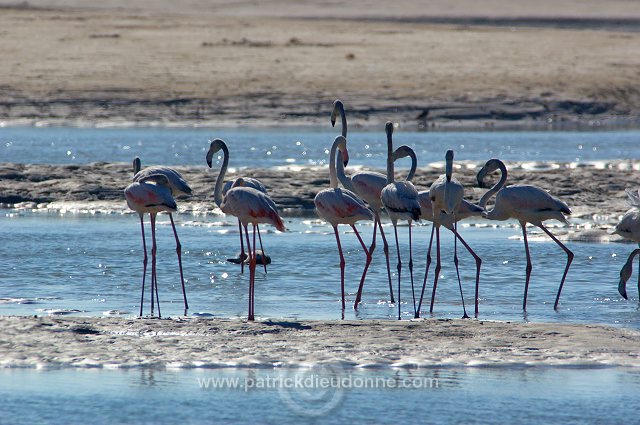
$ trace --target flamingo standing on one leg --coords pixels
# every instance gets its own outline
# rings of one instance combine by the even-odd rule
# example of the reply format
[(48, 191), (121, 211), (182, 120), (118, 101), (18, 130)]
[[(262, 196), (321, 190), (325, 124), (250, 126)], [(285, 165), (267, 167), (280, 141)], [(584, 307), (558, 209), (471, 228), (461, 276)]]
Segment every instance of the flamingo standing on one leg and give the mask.
[(573, 252), (558, 240), (542, 223), (547, 220), (554, 219), (568, 224), (565, 214), (570, 216), (571, 212), (567, 204), (538, 187), (530, 185), (515, 185), (504, 187), (507, 179), (507, 169), (504, 163), (498, 159), (490, 159), (477, 174), (478, 185), (483, 188), (486, 175), (496, 170), (501, 170), (501, 177), (498, 183), (486, 192), (481, 199), (479, 205), (485, 208), (488, 201), (495, 193), (496, 197), (494, 208), (486, 214), (487, 219), (502, 221), (512, 218), (518, 220), (522, 229), (527, 260), (525, 288), (522, 309), (526, 311), (527, 294), (532, 267), (527, 238), (526, 223), (530, 223), (540, 228), (559, 246), (567, 253), (567, 261), (554, 304), (554, 309), (557, 309), (562, 289), (574, 256)]
[[(137, 156), (134, 160), (134, 182), (148, 177), (152, 175), (156, 175), (160, 174), (165, 176), (167, 181), (167, 186), (170, 190), (173, 196), (186, 195), (190, 195), (192, 190), (182, 176), (175, 170), (171, 168), (162, 166), (152, 166), (141, 170), (141, 161)], [(182, 265), (182, 253), (181, 244), (177, 232), (172, 213), (169, 211), (169, 215), (176, 244), (176, 251), (178, 259), (180, 276), (184, 302), (185, 316), (188, 309), (188, 305)]]
[[(275, 204), (268, 195), (256, 189), (244, 186), (244, 178), (238, 178), (222, 198), (222, 188), (228, 160), (228, 151), (224, 142), (220, 139), (212, 140), (210, 151), (212, 155), (222, 149), (225, 154), (223, 164), (216, 180), (214, 195), (215, 202), (225, 214), (229, 214), (238, 218), (244, 228), (249, 258), (250, 279), (249, 288), (248, 320), (252, 322), (255, 318), (255, 271), (257, 262), (256, 257), (256, 229), (259, 223), (267, 223), (272, 225), (281, 232), (285, 231), (284, 223), (279, 215)], [(249, 239), (248, 224), (253, 225), (253, 252), (251, 248), (252, 244)]]
[[(372, 256), (376, 246), (376, 233), (378, 227), (383, 241), (383, 249), (385, 256), (390, 297), (390, 302), (395, 303), (394, 299), (390, 268), (389, 253), (389, 246), (382, 225), (380, 216), (383, 206), (381, 200), (381, 191), (387, 184), (387, 179), (385, 175), (380, 173), (369, 171), (360, 171), (355, 173), (350, 176), (346, 176), (343, 161), (342, 154), (339, 150), (337, 154), (337, 177), (344, 187), (346, 189), (354, 193), (361, 199), (365, 201), (373, 212), (374, 218), (373, 238), (369, 251)], [(332, 126), (335, 126), (337, 116), (340, 115), (342, 126), (342, 135), (346, 140), (347, 134), (347, 122), (343, 102), (336, 99), (331, 116), (331, 120)], [(361, 298), (361, 290), (359, 290), (355, 301), (354, 308), (357, 308)]]
[[(430, 239), (424, 281), (420, 301), (416, 313), (418, 317), (422, 301), (430, 264), (430, 251), (432, 246), (434, 227), (436, 236), (436, 266), (430, 308), (430, 312), (433, 312), (436, 290), (441, 267), (439, 227), (443, 225), (454, 233), (454, 260), (463, 308), (463, 318), (468, 318), (465, 305), (459, 270), (459, 263), (457, 253), (457, 241), (459, 240), (467, 250), (475, 258), (476, 266), (475, 307), (475, 317), (478, 317), (479, 284), (481, 263), (481, 259), (460, 235), (457, 229), (457, 222), (466, 216), (477, 215), (479, 208), (481, 213), (482, 209), (463, 200), (464, 188), (456, 179), (452, 178), (454, 150), (447, 150), (445, 157), (446, 161), (445, 174), (440, 176), (431, 186), (427, 196), (430, 203), (433, 220), (433, 226)], [(428, 204), (424, 200), (421, 204), (428, 211)], [(457, 216), (458, 211), (462, 212), (462, 217)]]
[[(418, 192), (410, 181), (395, 181), (393, 157), (393, 143), (392, 139), (393, 129), (393, 123), (387, 122), (385, 126), (385, 130), (387, 137), (387, 184), (381, 192), (381, 201), (391, 219), (394, 229), (396, 244), (398, 261), (397, 265), (398, 281), (398, 320), (401, 320), (401, 270), (402, 266), (397, 229), (397, 224), (398, 220), (407, 220), (409, 224), (409, 247), (410, 253), (409, 266), (412, 290), (413, 294), (414, 292), (412, 249), (412, 220), (419, 220), (420, 216), (420, 206), (418, 200)], [(416, 307), (414, 295), (414, 312)]]
[[(636, 242), (640, 248), (640, 198), (637, 193), (627, 189), (627, 193), (629, 197), (629, 201), (632, 207), (629, 211), (626, 212), (614, 229), (613, 234), (617, 234), (626, 239)], [(638, 275), (638, 287), (640, 292), (640, 272)], [(626, 298), (626, 289), (625, 293), (620, 295)]]
[(375, 217), (360, 198), (354, 193), (346, 189), (339, 189), (336, 173), (336, 151), (340, 150), (346, 164), (348, 160), (348, 152), (346, 146), (346, 139), (342, 136), (336, 136), (330, 151), (330, 188), (320, 191), (314, 199), (317, 214), (324, 220), (331, 224), (333, 228), (340, 257), (341, 283), (342, 318), (344, 318), (345, 302), (345, 291), (344, 280), (345, 262), (338, 230), (338, 224), (345, 224), (350, 225), (357, 237), (366, 255), (366, 262), (360, 282), (362, 288), (371, 259), (371, 255), (355, 226), (356, 222), (362, 220), (371, 220)]
[(153, 316), (154, 302), (154, 289), (158, 310), (158, 317), (161, 316), (158, 294), (156, 268), (156, 254), (157, 248), (155, 234), (155, 219), (158, 212), (166, 212), (171, 213), (177, 211), (177, 205), (172, 195), (169, 187), (169, 183), (165, 175), (161, 174), (150, 174), (129, 185), (124, 191), (125, 196), (128, 206), (139, 214), (140, 218), (144, 253), (143, 268), (142, 291), (140, 306), (140, 316), (142, 316), (143, 308), (144, 293), (147, 264), (147, 254), (144, 230), (143, 215), (149, 212), (151, 219), (152, 241), (152, 267), (151, 290), (151, 313)]
[[(223, 163), (220, 175), (223, 179), (227, 170), (229, 159), (229, 151), (225, 142), (220, 139), (215, 139), (218, 141), (211, 141), (209, 150), (206, 155), (207, 165), (212, 168), (213, 157), (219, 150), (223, 150)], [(257, 190), (263, 193), (267, 194), (266, 188), (262, 182), (256, 179), (247, 177), (242, 177), (243, 187), (249, 187)], [(244, 264), (247, 257), (244, 251), (243, 232), (240, 220), (238, 218), (238, 225), (240, 238), (241, 252), (239, 259), (241, 266), (241, 273), (244, 273)], [(220, 207), (220, 203), (228, 191), (232, 187), (236, 180), (232, 180), (225, 183), (222, 189), (220, 200), (215, 200), (217, 206)], [(257, 229), (259, 242), (261, 249), (261, 259), (265, 272), (267, 272), (267, 264), (266, 255), (263, 249), (260, 231), (258, 225)]]

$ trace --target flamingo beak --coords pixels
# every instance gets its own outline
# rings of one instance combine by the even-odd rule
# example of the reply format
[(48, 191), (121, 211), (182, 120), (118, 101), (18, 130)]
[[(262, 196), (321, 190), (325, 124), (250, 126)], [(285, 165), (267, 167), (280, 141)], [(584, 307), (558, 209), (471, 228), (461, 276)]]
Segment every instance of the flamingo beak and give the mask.
[(349, 155), (347, 150), (345, 149), (342, 155), (343, 157), (343, 165), (346, 167), (348, 165), (349, 159)]

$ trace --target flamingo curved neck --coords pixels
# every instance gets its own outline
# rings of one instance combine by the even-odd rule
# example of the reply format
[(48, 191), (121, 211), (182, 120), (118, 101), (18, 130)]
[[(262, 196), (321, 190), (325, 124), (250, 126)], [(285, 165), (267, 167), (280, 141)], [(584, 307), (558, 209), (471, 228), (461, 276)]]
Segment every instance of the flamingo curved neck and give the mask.
[(220, 208), (223, 202), (222, 189), (226, 172), (228, 167), (229, 157), (229, 151), (226, 144), (222, 144), (221, 148), (223, 152), (223, 162), (217, 178), (216, 180), (214, 192), (214, 200), (217, 206)]
[(336, 152), (339, 142), (338, 138), (332, 145), (330, 152), (330, 162), (329, 166), (330, 172), (330, 188), (338, 188), (338, 181), (336, 173)]
[(411, 166), (410, 171), (407, 177), (406, 176), (406, 181), (412, 181), (415, 175), (417, 168), (417, 158), (415, 153), (413, 150), (409, 150), (409, 156), (411, 159)]
[(337, 154), (336, 165), (337, 173), (337, 177), (340, 182), (343, 186), (345, 188), (350, 191), (355, 192), (355, 190), (350, 176), (347, 176), (345, 172), (344, 163), (343, 159), (342, 152), (338, 151)]
[(486, 205), (489, 199), (505, 186), (507, 179), (508, 174), (507, 169), (505, 165), (502, 161), (498, 161), (498, 168), (501, 173), (501, 177), (498, 183), (496, 184), (483, 195), (478, 205), (482, 208), (486, 208)]
[(640, 248), (636, 248), (630, 255), (628, 258), (626, 263), (624, 267), (628, 267), (628, 268), (632, 269), (632, 265), (636, 256), (640, 255)]

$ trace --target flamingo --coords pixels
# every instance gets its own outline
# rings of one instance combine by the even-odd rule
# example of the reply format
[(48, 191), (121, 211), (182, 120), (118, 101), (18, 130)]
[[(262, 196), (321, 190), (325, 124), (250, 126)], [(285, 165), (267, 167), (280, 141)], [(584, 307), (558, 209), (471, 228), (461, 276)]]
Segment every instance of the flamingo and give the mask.
[(459, 240), (467, 250), (474, 258), (476, 263), (475, 317), (478, 317), (479, 282), (481, 263), (481, 259), (460, 235), (457, 229), (457, 222), (470, 216), (482, 214), (483, 209), (464, 200), (464, 187), (456, 179), (452, 178), (454, 154), (453, 150), (447, 150), (445, 157), (446, 162), (445, 174), (441, 175), (431, 186), (429, 192), (422, 192), (421, 201), (422, 214), (428, 213), (430, 208), (433, 225), (428, 250), (425, 274), (420, 300), (416, 312), (416, 317), (419, 317), (431, 260), (431, 252), (434, 230), (436, 235), (436, 266), (430, 308), (430, 312), (433, 312), (436, 291), (441, 267), (440, 252), (440, 238), (439, 229), (442, 224), (454, 234), (454, 260), (463, 308), (463, 318), (468, 318), (465, 306), (459, 271), (459, 263), (457, 255), (457, 241)]
[[(145, 238), (143, 217), (145, 213), (149, 213), (151, 218), (152, 242), (152, 271), (151, 294), (151, 313), (153, 316), (154, 304), (154, 288), (158, 310), (158, 317), (161, 316), (158, 294), (156, 270), (156, 253), (157, 247), (155, 233), (155, 221), (157, 213), (162, 212), (167, 212), (171, 213), (177, 211), (177, 205), (172, 195), (166, 175), (160, 174), (149, 174), (132, 183), (125, 188), (124, 193), (129, 208), (137, 212), (140, 218), (144, 256), (143, 267), (142, 292), (140, 306), (140, 317), (143, 313), (143, 306), (145, 282), (148, 258)], [(136, 162), (134, 159), (134, 170), (136, 171)]]
[(496, 197), (494, 208), (486, 213), (486, 219), (502, 221), (512, 218), (518, 220), (522, 229), (527, 260), (525, 288), (523, 302), (523, 310), (526, 311), (528, 289), (532, 267), (527, 238), (526, 223), (530, 223), (542, 229), (567, 255), (567, 261), (554, 304), (554, 309), (557, 309), (562, 289), (574, 256), (573, 252), (563, 244), (543, 225), (544, 221), (553, 219), (568, 224), (565, 215), (570, 215), (571, 211), (567, 204), (538, 187), (530, 185), (513, 185), (505, 187), (507, 176), (507, 169), (504, 163), (498, 159), (490, 159), (477, 174), (478, 186), (483, 188), (486, 175), (496, 170), (500, 170), (501, 176), (499, 182), (486, 192), (481, 199), (479, 205), (485, 208), (488, 201), (495, 193)]
[[(409, 224), (409, 247), (410, 253), (409, 266), (412, 289), (412, 293), (414, 288), (413, 275), (412, 246), (412, 220), (419, 220), (420, 216), (420, 206), (418, 200), (418, 192), (410, 181), (395, 181), (393, 157), (393, 143), (392, 139), (393, 129), (393, 123), (387, 122), (385, 126), (385, 130), (387, 137), (387, 184), (381, 192), (381, 201), (391, 219), (394, 229), (398, 261), (397, 265), (398, 281), (398, 320), (401, 319), (400, 291), (401, 281), (401, 269), (402, 265), (398, 240), (397, 225), (398, 220), (407, 220)], [(416, 306), (414, 297), (414, 312)]]
[[(632, 208), (626, 212), (614, 229), (613, 234), (617, 234), (626, 239), (636, 242), (640, 248), (640, 198), (637, 194), (630, 190), (626, 190), (629, 197), (629, 203), (631, 204)], [(638, 286), (640, 289), (640, 273), (638, 276)], [(620, 292), (626, 300), (626, 290), (625, 293)], [(629, 273), (631, 273), (631, 265), (629, 265)]]
[[(211, 165), (210, 158), (221, 149), (225, 155), (223, 164), (217, 177), (214, 192), (214, 198), (216, 203), (225, 214), (229, 214), (238, 218), (244, 228), (249, 260), (250, 278), (249, 289), (248, 320), (255, 321), (255, 271), (257, 262), (256, 257), (256, 229), (259, 223), (267, 223), (273, 225), (278, 231), (285, 232), (284, 222), (279, 215), (275, 204), (268, 195), (254, 188), (245, 186), (245, 178), (237, 178), (223, 198), (222, 196), (222, 187), (228, 163), (228, 150), (225, 143), (220, 139), (214, 139), (211, 143), (210, 149), (207, 155), (209, 167)], [(253, 228), (253, 253), (251, 249), (248, 227), (251, 223)]]
[[(164, 175), (166, 179), (168, 188), (170, 189), (172, 196), (187, 195), (191, 195), (192, 190), (179, 172), (169, 167), (159, 166), (151, 166), (141, 170), (141, 162), (139, 157), (134, 158), (134, 182), (147, 178), (150, 176)], [(169, 212), (169, 215), (176, 244), (176, 252), (178, 259), (179, 269), (184, 302), (185, 314), (188, 309), (188, 305), (184, 280), (182, 261), (182, 251), (181, 243), (178, 236), (172, 212)]]
[[(625, 264), (620, 272), (620, 279), (618, 287), (618, 291), (624, 299), (628, 299), (626, 288), (626, 284), (632, 274), (632, 265), (635, 258), (640, 252), (640, 248), (633, 250), (629, 256)], [(640, 293), (640, 278), (638, 288)]]
[[(224, 141), (217, 138), (218, 142), (211, 141), (209, 150), (206, 155), (207, 166), (212, 169), (213, 156), (217, 151), (222, 150), (223, 152), (223, 167), (225, 171), (222, 175), (226, 174), (229, 160), (229, 150)], [(242, 177), (243, 187), (249, 187), (257, 190), (263, 193), (267, 194), (266, 188), (260, 180), (247, 177)], [(238, 261), (241, 265), (241, 273), (244, 273), (244, 264), (247, 257), (244, 251), (243, 232), (240, 220), (238, 218), (238, 226), (240, 238), (241, 249), (241, 253)], [(216, 204), (220, 208), (220, 203), (226, 194), (233, 186), (236, 180), (232, 180), (225, 183), (222, 189), (220, 200), (215, 200)], [(259, 241), (261, 249), (260, 261), (263, 265), (266, 274), (267, 271), (267, 267), (266, 255), (263, 250), (262, 242), (259, 227), (257, 227)], [(231, 262), (235, 262), (235, 260), (227, 260)]]
[(371, 259), (371, 255), (355, 226), (356, 222), (362, 220), (374, 220), (374, 215), (357, 195), (351, 191), (339, 188), (336, 173), (336, 151), (340, 150), (346, 164), (348, 160), (348, 152), (346, 146), (346, 140), (344, 136), (337, 136), (331, 146), (329, 167), (330, 173), (330, 187), (319, 192), (313, 200), (319, 217), (328, 222), (333, 228), (340, 257), (341, 283), (342, 317), (344, 319), (345, 301), (344, 273), (346, 264), (342, 250), (338, 229), (338, 224), (345, 224), (350, 225), (357, 237), (366, 256), (366, 261), (360, 282), (359, 291), (361, 290)]
[[(343, 162), (342, 153), (338, 150), (337, 157), (337, 176), (344, 188), (354, 193), (361, 199), (365, 201), (373, 212), (374, 216), (374, 226), (372, 243), (369, 249), (372, 256), (376, 246), (376, 233), (378, 227), (383, 241), (383, 249), (385, 256), (390, 297), (391, 304), (395, 302), (393, 292), (390, 267), (389, 254), (389, 246), (382, 225), (380, 215), (383, 206), (380, 198), (382, 189), (387, 185), (387, 179), (385, 175), (377, 172), (367, 171), (360, 171), (355, 173), (350, 176), (346, 176)], [(341, 128), (343, 137), (347, 138), (347, 123), (345, 111), (342, 101), (338, 99), (334, 103), (334, 107), (331, 116), (331, 125), (335, 126), (337, 116), (340, 115), (342, 124)], [(359, 290), (356, 298), (354, 306), (356, 309), (361, 299), (361, 291)]]

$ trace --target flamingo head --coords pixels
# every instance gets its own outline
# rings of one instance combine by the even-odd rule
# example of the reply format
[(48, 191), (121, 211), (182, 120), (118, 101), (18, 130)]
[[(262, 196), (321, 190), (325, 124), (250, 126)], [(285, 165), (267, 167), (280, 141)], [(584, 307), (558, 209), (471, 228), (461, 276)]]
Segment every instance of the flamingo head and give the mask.
[(133, 161), (133, 172), (135, 176), (141, 169), (141, 162), (140, 158), (136, 156)]
[(333, 110), (331, 114), (331, 123), (334, 127), (338, 116), (339, 115), (341, 110), (344, 110), (344, 106), (341, 100), (337, 99), (336, 99), (333, 104), (334, 106)]
[(238, 177), (233, 183), (231, 187), (231, 188), (240, 187), (245, 187), (245, 181), (242, 177)]
[(388, 135), (386, 136), (390, 136), (393, 134), (394, 126), (392, 122), (387, 122), (385, 125), (385, 133)]
[(412, 149), (409, 146), (403, 145), (399, 147), (393, 152), (393, 160), (395, 161), (399, 159), (411, 156), (414, 154)]
[(219, 151), (220, 151), (225, 144), (221, 139), (216, 138), (210, 142), (210, 147), (206, 155), (207, 166), (208, 164), (209, 168), (212, 168), (212, 164), (213, 156)]
[(488, 160), (478, 173), (477, 175), (478, 187), (482, 188), (486, 187), (484, 183), (484, 180), (487, 175), (499, 169), (501, 161), (495, 158)]

